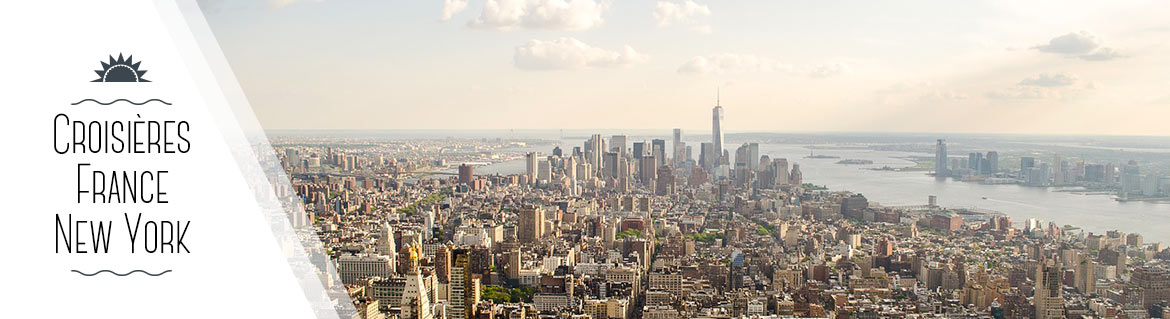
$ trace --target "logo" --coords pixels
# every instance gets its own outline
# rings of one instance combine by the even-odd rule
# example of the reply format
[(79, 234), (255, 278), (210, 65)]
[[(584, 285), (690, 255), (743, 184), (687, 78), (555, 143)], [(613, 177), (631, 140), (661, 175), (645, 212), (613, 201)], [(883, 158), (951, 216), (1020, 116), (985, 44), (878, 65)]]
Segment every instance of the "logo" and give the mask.
[(139, 69), (140, 62), (133, 62), (132, 55), (124, 60), (121, 52), (116, 60), (111, 54), (109, 57), (109, 62), (101, 62), (103, 70), (93, 70), (101, 77), (90, 82), (151, 82), (142, 77), (148, 71)]

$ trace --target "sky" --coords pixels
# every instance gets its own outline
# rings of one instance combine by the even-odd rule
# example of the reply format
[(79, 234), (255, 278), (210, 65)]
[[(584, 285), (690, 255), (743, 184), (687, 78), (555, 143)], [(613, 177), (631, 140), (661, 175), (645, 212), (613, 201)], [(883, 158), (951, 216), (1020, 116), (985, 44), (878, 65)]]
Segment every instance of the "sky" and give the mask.
[(402, 0), (245, 1), (200, 0), (200, 6), (265, 129), (683, 129), (696, 133), (709, 131), (718, 90), (727, 131), (806, 132), (904, 132), (1113, 135), (1170, 135), (1170, 18), (1170, 1), (961, 1), (597, 0)]

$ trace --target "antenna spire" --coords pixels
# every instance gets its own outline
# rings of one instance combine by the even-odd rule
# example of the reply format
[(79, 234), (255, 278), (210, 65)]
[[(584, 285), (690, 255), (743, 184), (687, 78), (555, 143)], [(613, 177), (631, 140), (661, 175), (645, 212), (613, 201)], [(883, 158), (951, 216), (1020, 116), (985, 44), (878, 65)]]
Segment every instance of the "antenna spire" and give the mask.
[(720, 106), (720, 87), (717, 86), (717, 101), (716, 106)]

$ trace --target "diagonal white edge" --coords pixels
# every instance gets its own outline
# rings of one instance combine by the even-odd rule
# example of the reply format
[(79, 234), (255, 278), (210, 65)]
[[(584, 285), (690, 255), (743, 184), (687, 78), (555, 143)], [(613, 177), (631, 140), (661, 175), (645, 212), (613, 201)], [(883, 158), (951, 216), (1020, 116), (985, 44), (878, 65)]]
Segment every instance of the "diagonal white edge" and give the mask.
[(208, 109), (230, 150), (271, 228), (272, 234), (280, 246), (290, 269), (297, 279), (316, 318), (357, 318), (358, 314), (333, 264), (325, 253), (311, 222), (305, 222), (308, 218), (300, 199), (296, 194), (265, 133), (257, 120), (247, 99), (195, 0), (155, 0), (156, 7), (174, 40), (200, 92), (208, 103)]

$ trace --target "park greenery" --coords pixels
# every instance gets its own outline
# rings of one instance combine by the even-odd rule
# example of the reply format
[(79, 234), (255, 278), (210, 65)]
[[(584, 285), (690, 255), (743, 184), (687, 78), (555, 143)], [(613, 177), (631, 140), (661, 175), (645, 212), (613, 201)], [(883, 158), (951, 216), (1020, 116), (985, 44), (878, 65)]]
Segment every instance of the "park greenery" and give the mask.
[(533, 297), (538, 290), (534, 287), (528, 287), (508, 288), (496, 285), (485, 285), (482, 291), (482, 298), (484, 299), (491, 300), (497, 304), (500, 304), (516, 302), (523, 302), (530, 303), (533, 301)]
[(628, 229), (626, 230), (621, 232), (616, 235), (617, 240), (618, 239), (629, 238), (642, 238), (642, 232), (636, 229)]

